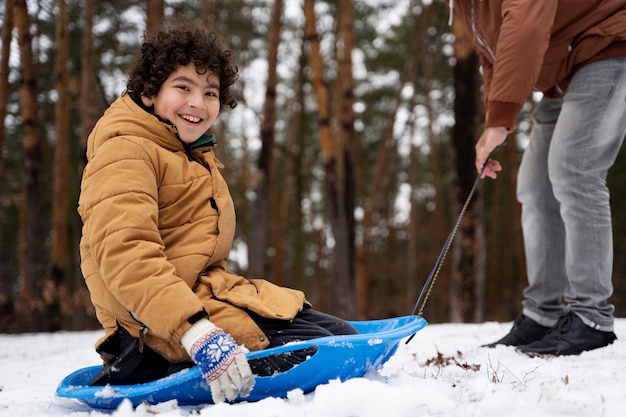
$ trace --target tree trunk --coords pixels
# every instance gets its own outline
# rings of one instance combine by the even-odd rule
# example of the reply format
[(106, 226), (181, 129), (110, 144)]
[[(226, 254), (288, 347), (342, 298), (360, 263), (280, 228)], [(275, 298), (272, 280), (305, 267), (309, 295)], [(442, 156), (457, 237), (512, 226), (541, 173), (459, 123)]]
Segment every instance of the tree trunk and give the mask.
[(276, 113), (277, 63), (281, 29), (281, 20), (283, 12), (283, 0), (274, 0), (268, 32), (268, 69), (265, 99), (260, 133), (262, 144), (257, 166), (258, 170), (257, 177), (257, 183), (253, 185), (256, 196), (252, 209), (255, 221), (251, 225), (250, 234), (248, 242), (249, 263), (248, 272), (249, 277), (262, 277), (266, 275), (266, 260), (269, 226), (269, 209), (270, 186), (272, 179), (272, 170), (274, 146), (275, 126), (277, 118)]
[[(421, 257), (419, 251), (419, 236), (421, 232), (419, 226), (417, 197), (417, 191), (419, 184), (418, 178), (419, 166), (419, 155), (420, 151), (418, 146), (412, 145), (410, 147), (407, 175), (408, 173), (408, 183), (410, 187), (409, 202), (410, 206), (409, 211), (409, 216), (407, 228), (408, 234), (408, 239), (406, 247), (406, 275), (404, 281), (404, 295), (401, 299), (406, 306), (407, 312), (414, 308), (417, 310), (418, 306), (414, 306), (419, 294), (417, 285), (419, 264)], [(417, 116), (415, 112), (411, 112), (410, 118), (408, 122), (409, 132), (409, 137), (412, 138), (416, 136), (417, 122)], [(409, 108), (414, 108), (417, 101), (417, 90), (409, 101)], [(428, 78), (426, 81), (427, 91), (430, 85)], [(411, 59), (416, 59), (416, 56), (410, 54)]]
[(164, 18), (164, 0), (147, 0), (147, 6), (146, 29), (149, 31), (153, 30), (157, 28), (163, 24)]
[(70, 100), (68, 64), (69, 60), (68, 11), (66, 0), (57, 0), (57, 7), (55, 19), (55, 38), (56, 44), (55, 67), (55, 87), (57, 94), (57, 100), (55, 106), (55, 130), (56, 134), (54, 151), (53, 180), (51, 261), (51, 273), (49, 278), (45, 280), (44, 295), (46, 330), (50, 331), (61, 330), (61, 314), (59, 294), (67, 273), (69, 252), (68, 237), (69, 232), (68, 221), (69, 210), (70, 156)]
[(297, 235), (296, 228), (290, 229), (296, 213), (301, 211), (300, 204), (301, 200), (300, 196), (295, 194), (297, 185), (300, 180), (300, 172), (296, 172), (297, 163), (304, 148), (299, 143), (302, 136), (302, 119), (304, 104), (305, 60), (303, 56), (305, 51), (300, 50), (301, 54), (294, 84), (294, 98), (290, 108), (294, 109), (289, 119), (287, 139), (285, 144), (285, 148), (280, 159), (275, 158), (274, 176), (276, 185), (272, 191), (272, 212), (276, 214), (272, 222), (272, 246), (274, 250), (274, 256), (272, 260), (272, 281), (279, 285), (302, 289), (302, 282), (296, 283), (296, 271), (293, 266), (298, 255), (293, 249), (293, 243)]
[(335, 248), (334, 252), (337, 278), (336, 297), (339, 304), (343, 306), (342, 310), (343, 317), (357, 318), (366, 316), (370, 303), (361, 306), (357, 314), (357, 300), (355, 296), (355, 262), (356, 258), (355, 247), (355, 220), (354, 215), (356, 196), (356, 181), (355, 174), (356, 170), (355, 155), (357, 151), (357, 142), (355, 137), (354, 120), (354, 89), (352, 57), (355, 42), (354, 27), (354, 7), (353, 0), (339, 0), (338, 5), (337, 39), (338, 91), (337, 119), (340, 123), (337, 181), (331, 188), (338, 191), (336, 201), (330, 203), (336, 206), (336, 219), (337, 225), (333, 228), (335, 236)]
[[(414, 282), (419, 279), (421, 284), (425, 284), (449, 232), (446, 220), (445, 187), (442, 179), (443, 174), (441, 145), (434, 130), (437, 117), (433, 108), (434, 104), (431, 96), (432, 80), (432, 58), (429, 54), (422, 52), (428, 50), (429, 37), (427, 33), (434, 14), (433, 7), (423, 9), (418, 21), (412, 27), (421, 28), (420, 32), (411, 34), (412, 44), (410, 48), (410, 55), (416, 62), (421, 55), (421, 67), (415, 73), (415, 78), (411, 80), (416, 87), (416, 94), (420, 94), (423, 98), (428, 123), (425, 132), (428, 143), (428, 162), (425, 168), (432, 176), (430, 181), (434, 194), (432, 198), (434, 209), (428, 214), (429, 219), (422, 230), (419, 229), (420, 223), (412, 214), (411, 240), (416, 240), (418, 234), (427, 234), (428, 238), (428, 249), (420, 253), (418, 248), (424, 248), (414, 241), (415, 250), (409, 253), (408, 265), (416, 264), (420, 258), (424, 265), (420, 268), (416, 265), (407, 278), (409, 285), (408, 295), (415, 302), (420, 294), (422, 287), (417, 287)], [(442, 317), (447, 316), (449, 305), (449, 273), (443, 268), (436, 278), (436, 282), (431, 283), (432, 288), (428, 298), (421, 300), (421, 305), (415, 306), (418, 314), (433, 317)], [(416, 156), (411, 155), (411, 165), (417, 165)], [(419, 168), (416, 166), (411, 169), (417, 174)], [(418, 186), (417, 182), (412, 186), (413, 190)], [(421, 73), (421, 80), (417, 77)], [(422, 272), (419, 276), (416, 271)], [(419, 2), (422, 7), (423, 3)]]
[(23, 199), (20, 212), (20, 227), (18, 241), (18, 258), (20, 278), (16, 300), (16, 312), (24, 321), (26, 328), (33, 330), (40, 329), (43, 310), (39, 284), (46, 275), (47, 260), (45, 255), (47, 251), (45, 246), (46, 236), (44, 201), (44, 193), (42, 157), (42, 148), (38, 115), (36, 63), (33, 58), (29, 16), (25, 0), (12, 0), (14, 5), (14, 20), (18, 35), (20, 54), (20, 92), (22, 115), (24, 163), (23, 192)]
[[(367, 318), (367, 307), (370, 302), (371, 285), (368, 273), (373, 269), (369, 263), (370, 230), (375, 226), (375, 220), (385, 199), (384, 192), (388, 190), (392, 175), (391, 171), (393, 167), (397, 152), (393, 134), (394, 122), (403, 103), (402, 92), (408, 84), (412, 84), (415, 89), (414, 96), (421, 93), (428, 97), (429, 91), (417, 91), (419, 71), (416, 66), (417, 61), (424, 48), (427, 39), (425, 35), (426, 21), (430, 14), (422, 12), (421, 18), (417, 21), (415, 16), (411, 16), (411, 22), (409, 26), (412, 31), (409, 37), (410, 42), (408, 56), (401, 74), (399, 83), (394, 100), (394, 106), (390, 113), (388, 124), (383, 133), (382, 142), (377, 152), (376, 164), (371, 187), (366, 192), (367, 198), (362, 202), (363, 212), (363, 219), (361, 223), (362, 237), (357, 246), (356, 269), (356, 276), (359, 312), (359, 318)], [(412, 203), (411, 210), (411, 219), (408, 229), (410, 236), (407, 249), (408, 256), (406, 285), (407, 295), (405, 299), (414, 301), (418, 294), (416, 290), (418, 246), (417, 241), (418, 230), (416, 229), (415, 208)], [(417, 187), (417, 159), (413, 149), (410, 156), (409, 179), (412, 189)], [(428, 63), (425, 59), (422, 70), (426, 75)], [(436, 144), (431, 143), (432, 153)], [(409, 108), (413, 109), (413, 104), (409, 104)], [(424, 28), (418, 33), (419, 28)], [(434, 183), (435, 189), (439, 190)]]
[[(97, 118), (96, 93), (97, 89), (96, 84), (95, 52), (93, 26), (96, 5), (95, 0), (85, 0), (83, 11), (83, 21), (81, 45), (81, 72), (79, 102), (80, 106), (78, 112), (80, 120), (80, 130), (78, 142), (78, 157), (75, 161), (78, 181), (79, 183), (84, 169), (87, 163), (87, 139), (95, 125)], [(71, 288), (71, 293), (80, 289), (87, 290), (81, 273), (75, 273)], [(76, 226), (79, 235), (82, 228), (82, 223), (79, 216), (75, 216)]]
[(304, 0), (305, 27), (304, 36), (309, 46), (308, 50), (311, 69), (312, 82), (317, 104), (322, 163), (324, 167), (326, 188), (329, 211), (329, 221), (335, 242), (334, 251), (334, 266), (335, 285), (331, 294), (334, 306), (334, 312), (342, 317), (351, 318), (355, 317), (356, 313), (355, 309), (354, 290), (349, 286), (354, 277), (350, 270), (349, 252), (346, 243), (350, 237), (347, 224), (341, 180), (342, 176), (341, 169), (340, 152), (335, 144), (336, 139), (333, 135), (331, 128), (331, 120), (329, 92), (323, 78), (323, 60), (320, 50), (320, 41), (316, 26), (316, 18), (313, 0)]
[[(407, 311), (411, 311), (419, 294), (418, 284), (417, 286), (419, 259), (418, 244), (419, 226), (417, 204), (415, 196), (418, 185), (417, 177), (419, 161), (418, 160), (419, 148), (412, 145), (410, 149), (408, 171), (409, 185), (411, 189), (410, 196), (410, 202), (409, 221), (407, 229), (408, 233), (406, 267), (405, 303)], [(414, 121), (411, 126), (411, 133), (416, 127)], [(415, 306), (416, 310), (420, 306)]]
[[(433, 201), (435, 209), (431, 212), (431, 220), (428, 226), (430, 236), (432, 236), (432, 244), (429, 252), (427, 269), (425, 269), (423, 278), (425, 281), (434, 266), (436, 261), (449, 233), (450, 223), (447, 219), (449, 211), (447, 207), (450, 200), (449, 190), (444, 180), (445, 165), (447, 154), (441, 151), (443, 147), (432, 127), (437, 116), (434, 114), (433, 103), (430, 93), (430, 87), (424, 92), (428, 117), (432, 121), (428, 126), (429, 160), (429, 169), (432, 176), (431, 184), (434, 191)], [(449, 268), (440, 270), (436, 285), (433, 286), (431, 297), (432, 297), (428, 310), (430, 315), (441, 318), (446, 317), (450, 307), (450, 298), (451, 272)], [(430, 56), (425, 56), (423, 66), (424, 76), (430, 86), (431, 74), (431, 67)], [(425, 45), (424, 50), (429, 46)]]
[(0, 58), (0, 184), (4, 183), (3, 177), (4, 167), (4, 159), (3, 152), (6, 133), (5, 122), (10, 93), (9, 76), (10, 69), (9, 62), (11, 47), (13, 24), (13, 10), (10, 0), (6, 0), (4, 15), (4, 20), (1, 33), (2, 48)]
[(200, 19), (205, 25), (211, 23), (211, 17), (210, 19), (212, 8), (212, 0), (201, 0), (200, 11)]
[(293, 187), (293, 197), (291, 201), (291, 228), (293, 235), (293, 241), (290, 262), (292, 266), (290, 277), (290, 283), (294, 288), (305, 289), (307, 250), (309, 235), (305, 232), (304, 221), (304, 215), (301, 204), (307, 192), (308, 185), (311, 180), (311, 171), (309, 167), (306, 150), (310, 145), (310, 136), (307, 129), (306, 100), (304, 89), (307, 60), (305, 43), (301, 42), (301, 46), (298, 79), (296, 83), (297, 88), (296, 101), (300, 109), (297, 113), (298, 120), (293, 120), (293, 136), (295, 140), (294, 149), (292, 153), (292, 171), (294, 176)]
[[(474, 147), (480, 119), (478, 56), (471, 46), (471, 41), (468, 35), (459, 25), (455, 24), (455, 50), (456, 64), (454, 68), (455, 96), (454, 112), (455, 116), (455, 123), (452, 134), (455, 159), (457, 214), (464, 203), (477, 177), (477, 173), (474, 164)], [(475, 197), (468, 206), (455, 238), (453, 249), (452, 270), (450, 284), (450, 320), (454, 322), (474, 322), (482, 320), (484, 312), (484, 238), (480, 220), (480, 205)]]
[(328, 88), (323, 78), (324, 71), (323, 66), (323, 58), (320, 51), (320, 41), (316, 26), (316, 17), (314, 9), (315, 0), (304, 0), (303, 8), (304, 6), (305, 23), (304, 36), (308, 46), (309, 61), (311, 68), (312, 83), (317, 104), (318, 126), (320, 137), (320, 142), (322, 155), (322, 160), (325, 164), (335, 157), (334, 139), (330, 127), (331, 118), (329, 104), (329, 93)]
[(96, 87), (95, 50), (94, 46), (93, 23), (95, 11), (95, 0), (85, 0), (83, 11), (83, 22), (81, 46), (81, 81), (80, 104), (80, 156), (78, 169), (81, 174), (86, 164), (86, 150), (87, 138), (94, 126), (97, 118), (95, 102), (94, 98)]

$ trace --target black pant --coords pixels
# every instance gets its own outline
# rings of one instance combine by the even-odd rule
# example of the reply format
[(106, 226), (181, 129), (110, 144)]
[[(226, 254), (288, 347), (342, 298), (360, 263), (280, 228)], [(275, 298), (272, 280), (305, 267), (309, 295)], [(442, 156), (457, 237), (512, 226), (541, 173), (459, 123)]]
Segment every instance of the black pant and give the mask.
[[(107, 384), (116, 385), (129, 385), (153, 381), (194, 365), (193, 362), (173, 364), (147, 346), (140, 352), (138, 340), (130, 335), (123, 327), (119, 326), (117, 331), (98, 346), (97, 351), (113, 357), (92, 380), (89, 385), (103, 386)], [(251, 317), (267, 336), (270, 342), (269, 348), (280, 346), (287, 343), (334, 335), (346, 335), (358, 333), (354, 327), (346, 321), (331, 315), (308, 308), (304, 308), (291, 322), (282, 320), (269, 319), (250, 313)], [(249, 362), (253, 373), (258, 376), (267, 376), (288, 370), (314, 355), (318, 351), (316, 346), (251, 360)]]
[(337, 317), (310, 308), (306, 308), (297, 314), (293, 321), (289, 321), (265, 318), (250, 312), (250, 316), (262, 330), (269, 339), (270, 343), (269, 347), (274, 347), (283, 345), (287, 343), (334, 335), (341, 335), (358, 334), (357, 330), (348, 322)]
[[(250, 313), (251, 317), (263, 331), (270, 340), (269, 348), (280, 346), (292, 342), (307, 340), (328, 336), (358, 334), (357, 330), (348, 322), (337, 317), (309, 308), (305, 308), (291, 322), (282, 320), (269, 319)], [(317, 347), (313, 346), (308, 348), (290, 351), (284, 353), (251, 360), (249, 361), (253, 374), (260, 376), (268, 376), (288, 370), (313, 356), (317, 351)]]

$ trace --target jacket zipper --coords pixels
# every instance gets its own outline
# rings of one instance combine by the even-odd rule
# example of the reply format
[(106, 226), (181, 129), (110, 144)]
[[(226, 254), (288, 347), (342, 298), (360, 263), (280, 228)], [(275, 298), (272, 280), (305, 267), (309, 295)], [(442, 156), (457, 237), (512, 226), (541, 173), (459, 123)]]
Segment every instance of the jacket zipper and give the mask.
[(197, 162), (198, 163), (204, 167), (211, 173), (211, 169), (209, 165), (205, 163), (202, 159), (196, 156), (193, 152), (191, 145), (186, 143), (183, 143), (184, 150), (187, 157), (189, 161)]
[[(200, 164), (204, 167), (211, 173), (211, 167), (202, 160), (195, 155), (190, 144), (184, 143), (184, 149), (188, 159), (190, 161), (196, 162)], [(216, 201), (214, 197), (210, 197), (209, 200), (211, 207), (217, 211), (219, 211)]]
[(189, 161), (194, 161), (200, 164), (206, 168), (211, 173), (211, 168), (193, 153), (193, 149), (191, 144), (182, 141), (178, 135), (177, 128), (173, 125), (167, 124), (167, 127), (172, 129), (173, 133), (177, 136), (178, 140), (183, 144), (183, 148), (186, 155)]
[(476, 23), (475, 9), (474, 4), (474, 0), (472, 0), (471, 5), (471, 16), (472, 30), (474, 34), (479, 45), (483, 47), (489, 54), (495, 63), (496, 58), (495, 54), (481, 35), (478, 30)]

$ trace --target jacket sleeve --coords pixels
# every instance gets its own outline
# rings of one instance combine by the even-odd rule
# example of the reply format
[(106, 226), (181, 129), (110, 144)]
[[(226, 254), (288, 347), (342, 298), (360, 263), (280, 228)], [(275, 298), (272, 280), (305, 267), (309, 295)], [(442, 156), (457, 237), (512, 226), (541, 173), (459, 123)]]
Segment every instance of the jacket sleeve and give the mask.
[(530, 1), (526, 0), (503, 0), (501, 12), (502, 22), (495, 52), (496, 58), (493, 64), (492, 73), (485, 81), (487, 94), (486, 98), (487, 106), (487, 127), (502, 126), (512, 129), (515, 125), (517, 117), (524, 103), (530, 95), (537, 80), (543, 63), (545, 53), (548, 48), (557, 8), (557, 0)]
[(157, 336), (167, 340), (179, 340), (188, 325), (187, 319), (203, 309), (202, 303), (187, 284), (177, 276), (174, 266), (168, 261), (158, 226), (159, 209), (158, 204), (158, 172), (145, 151), (140, 144), (121, 138), (110, 140), (100, 148), (85, 170), (79, 204), (79, 209), (84, 225), (84, 236), (88, 251), (96, 264), (104, 286), (135, 319), (146, 326)]

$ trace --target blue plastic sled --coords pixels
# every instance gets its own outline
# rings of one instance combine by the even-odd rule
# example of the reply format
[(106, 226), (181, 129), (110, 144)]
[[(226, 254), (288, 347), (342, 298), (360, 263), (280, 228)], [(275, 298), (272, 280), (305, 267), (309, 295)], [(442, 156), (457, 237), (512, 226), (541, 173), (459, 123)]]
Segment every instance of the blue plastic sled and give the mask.
[[(395, 352), (401, 339), (414, 334), (428, 324), (425, 319), (419, 316), (404, 316), (390, 319), (351, 322), (360, 333), (356, 335), (331, 336), (293, 343), (283, 346), (247, 353), (248, 359), (254, 359), (313, 346), (318, 346), (317, 352), (304, 362), (287, 371), (265, 377), (257, 376), (255, 385), (250, 395), (245, 398), (239, 398), (235, 401), (256, 401), (269, 397), (285, 397), (290, 390), (299, 389), (306, 393), (313, 391), (315, 387), (335, 379), (345, 380), (363, 376), (370, 371), (378, 370)], [(77, 370), (63, 379), (56, 391), (58, 397), (76, 399), (94, 408), (105, 409), (114, 409), (125, 399), (129, 399), (134, 406), (144, 403), (154, 404), (176, 399), (180, 406), (190, 405), (211, 404), (212, 400), (209, 386), (202, 377), (198, 367), (189, 368), (155, 381), (137, 385), (99, 386), (88, 386), (87, 384), (103, 366), (93, 366)]]

